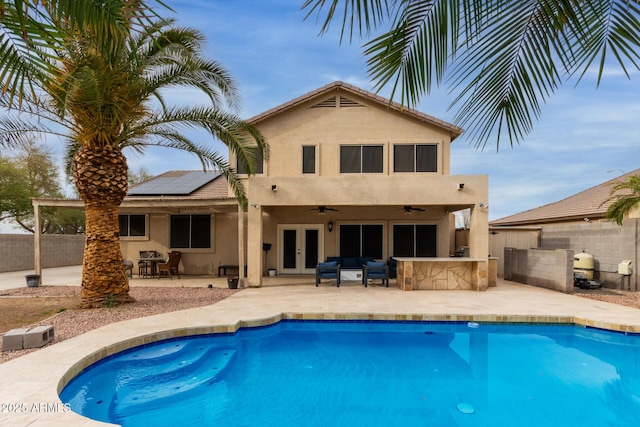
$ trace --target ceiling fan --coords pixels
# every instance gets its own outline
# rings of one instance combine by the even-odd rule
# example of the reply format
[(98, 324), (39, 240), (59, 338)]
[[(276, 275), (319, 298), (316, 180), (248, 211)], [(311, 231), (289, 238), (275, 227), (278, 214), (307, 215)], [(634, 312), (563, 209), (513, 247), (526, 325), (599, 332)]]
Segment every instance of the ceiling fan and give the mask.
[(337, 211), (335, 212), (339, 211), (336, 209), (324, 206), (319, 206), (316, 208), (312, 208), (308, 210), (317, 210), (319, 215), (325, 215), (326, 213), (326, 211)]
[(425, 210), (426, 209), (414, 207), (409, 205), (405, 205), (407, 206), (403, 206), (403, 208), (404, 214), (409, 215), (413, 212), (411, 211), (419, 211), (424, 212)]

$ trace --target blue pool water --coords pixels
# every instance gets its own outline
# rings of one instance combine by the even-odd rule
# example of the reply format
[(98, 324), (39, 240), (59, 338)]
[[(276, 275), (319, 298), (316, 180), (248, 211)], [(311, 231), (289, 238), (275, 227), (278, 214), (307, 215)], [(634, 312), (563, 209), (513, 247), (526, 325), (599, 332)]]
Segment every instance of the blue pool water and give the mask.
[(165, 341), (121, 352), (87, 368), (62, 391), (61, 399), (75, 411), (93, 419), (129, 426), (508, 426), (640, 426), (640, 337), (574, 326), (522, 325), (409, 322), (329, 322), (283, 321), (265, 328), (243, 329), (234, 334), (198, 336)]

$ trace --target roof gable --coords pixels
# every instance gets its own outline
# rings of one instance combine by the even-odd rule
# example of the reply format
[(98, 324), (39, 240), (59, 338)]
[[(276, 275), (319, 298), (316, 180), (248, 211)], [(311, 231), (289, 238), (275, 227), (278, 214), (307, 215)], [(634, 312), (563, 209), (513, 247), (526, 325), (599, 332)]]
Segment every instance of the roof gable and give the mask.
[[(393, 102), (383, 97), (349, 84), (340, 81), (336, 81), (273, 108), (251, 118), (248, 121), (255, 124), (278, 115), (286, 112), (302, 104), (311, 100), (317, 99), (317, 102), (312, 104), (309, 108), (343, 108), (364, 107), (364, 105), (358, 102), (358, 98), (364, 98), (377, 104), (385, 108), (407, 116), (430, 125), (438, 127), (450, 133), (452, 141), (462, 134), (463, 130), (459, 127), (452, 124), (428, 115), (414, 109), (409, 109), (396, 102)], [(338, 94), (334, 94), (337, 90)]]

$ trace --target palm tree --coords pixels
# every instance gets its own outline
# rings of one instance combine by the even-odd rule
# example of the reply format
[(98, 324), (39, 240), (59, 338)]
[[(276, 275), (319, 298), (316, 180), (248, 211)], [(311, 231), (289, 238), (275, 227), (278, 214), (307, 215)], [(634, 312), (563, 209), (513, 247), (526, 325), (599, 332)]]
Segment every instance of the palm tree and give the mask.
[[(204, 144), (195, 143), (180, 130), (199, 127), (228, 146), (251, 174), (256, 168), (253, 147), (257, 144), (262, 155), (267, 155), (265, 142), (257, 130), (225, 109), (238, 106), (238, 92), (233, 80), (221, 65), (202, 56), (204, 37), (198, 30), (175, 27), (173, 20), (158, 20), (144, 25), (107, 51), (102, 49), (100, 38), (86, 32), (81, 35), (69, 26), (67, 36), (47, 52), (47, 79), (33, 79), (40, 84), (36, 97), (25, 93), (19, 104), (7, 96), (0, 98), (0, 104), (30, 115), (26, 118), (7, 115), (0, 122), (0, 129), (9, 143), (18, 141), (33, 132), (46, 132), (65, 137), (77, 190), (84, 203), (86, 216), (86, 242), (83, 262), (82, 285), (82, 307), (102, 306), (107, 298), (120, 302), (130, 301), (128, 280), (122, 267), (123, 260), (119, 242), (118, 207), (126, 194), (128, 186), (128, 169), (123, 150), (128, 148), (142, 154), (148, 146), (163, 146), (187, 151), (197, 156), (205, 169), (214, 168), (223, 172), (241, 204), (246, 205), (246, 197), (242, 183), (226, 159)], [(162, 91), (174, 87), (185, 87), (201, 91), (209, 101), (210, 106), (194, 107), (169, 107)]]
[[(435, 85), (447, 82), (455, 94), (451, 107), (458, 106), (455, 122), (468, 130), (468, 134), (476, 140), (476, 146), (484, 148), (489, 139), (496, 138), (497, 148), (503, 135), (507, 137), (511, 145), (518, 143), (532, 130), (534, 120), (541, 114), (541, 105), (563, 84), (574, 78), (578, 81), (594, 66), (597, 70), (599, 85), (605, 67), (610, 61), (619, 65), (628, 77), (630, 68), (639, 69), (640, 23), (640, 0), (581, 1), (553, 0), (390, 0), (360, 0), (305, 0), (303, 7), (307, 9), (307, 18), (316, 13), (322, 22), (321, 33), (327, 32), (332, 21), (339, 19), (342, 26), (341, 40), (346, 36), (373, 37), (363, 45), (369, 73), (377, 90), (391, 84), (393, 98), (399, 93), (402, 103), (412, 107)], [(380, 29), (385, 24), (389, 24), (389, 29)]]
[(640, 176), (634, 175), (623, 181), (618, 181), (612, 186), (610, 198), (605, 203), (613, 201), (607, 210), (606, 217), (609, 219), (615, 220), (618, 225), (622, 225), (622, 221), (626, 217), (628, 213), (640, 207)]

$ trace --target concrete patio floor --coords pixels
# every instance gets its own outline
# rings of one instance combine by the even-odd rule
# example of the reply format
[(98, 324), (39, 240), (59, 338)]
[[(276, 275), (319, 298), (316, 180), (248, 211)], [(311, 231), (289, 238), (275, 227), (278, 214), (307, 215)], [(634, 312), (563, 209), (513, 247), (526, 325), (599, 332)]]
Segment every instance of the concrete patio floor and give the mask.
[[(238, 327), (265, 325), (284, 318), (322, 319), (443, 320), (502, 322), (549, 322), (572, 323), (640, 333), (640, 310), (500, 280), (498, 286), (485, 292), (463, 291), (419, 291), (405, 292), (393, 287), (370, 286), (366, 289), (358, 283), (344, 283), (339, 289), (327, 282), (316, 288), (312, 278), (280, 278), (267, 278), (263, 287), (245, 289), (214, 305), (115, 323), (23, 356), (0, 365), (0, 401), (3, 406), (0, 415), (0, 426), (91, 426), (106, 425), (66, 411), (58, 397), (58, 392), (71, 378), (89, 364), (106, 356), (133, 346), (161, 339), (198, 333), (235, 331)], [(215, 286), (226, 286), (226, 279), (214, 277), (185, 278), (180, 280), (134, 279), (131, 285), (201, 286), (215, 281)], [(59, 281), (51, 271), (42, 273), (44, 284), (79, 284), (79, 273), (73, 283), (71, 274)], [(0, 284), (4, 285), (6, 278), (0, 275)], [(20, 286), (25, 286), (23, 273)]]

